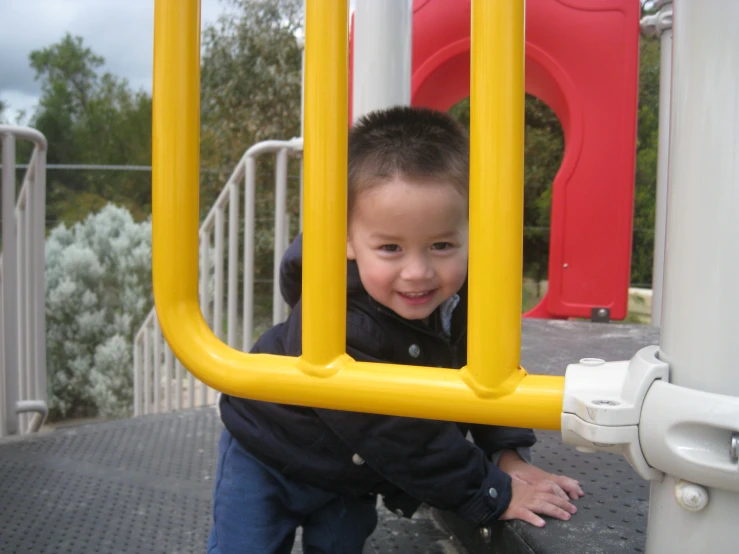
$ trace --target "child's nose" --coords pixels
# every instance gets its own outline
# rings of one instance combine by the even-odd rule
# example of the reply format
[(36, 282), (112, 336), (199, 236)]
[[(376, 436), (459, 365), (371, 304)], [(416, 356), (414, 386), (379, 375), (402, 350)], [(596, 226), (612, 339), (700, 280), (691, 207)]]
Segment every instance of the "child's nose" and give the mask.
[(422, 256), (414, 256), (413, 258), (409, 259), (407, 264), (403, 268), (401, 275), (402, 279), (410, 281), (417, 281), (433, 278), (433, 268), (426, 258)]

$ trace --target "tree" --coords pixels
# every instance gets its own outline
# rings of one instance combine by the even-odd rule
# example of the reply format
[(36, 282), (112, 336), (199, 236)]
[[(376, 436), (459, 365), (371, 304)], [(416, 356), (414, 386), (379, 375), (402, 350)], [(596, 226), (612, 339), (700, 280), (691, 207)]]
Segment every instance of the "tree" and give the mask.
[(203, 160), (213, 160), (212, 167), (231, 166), (241, 157), (245, 148), (261, 140), (299, 136), (300, 129), (301, 50), (295, 38), (302, 25), (302, 0), (231, 0), (232, 12), (221, 16), (216, 24), (204, 29), (201, 82)]
[[(82, 38), (66, 34), (59, 42), (30, 54), (30, 63), (42, 85), (42, 92), (32, 124), (46, 136), (49, 143), (48, 163), (151, 165), (151, 98), (143, 91), (133, 92), (125, 80), (108, 73), (99, 74), (105, 60), (85, 46)], [(50, 172), (48, 180), (47, 212), (50, 222), (61, 221), (68, 223), (81, 220), (92, 210), (99, 209), (111, 200), (126, 206), (140, 219), (149, 215), (151, 200), (151, 175), (147, 172), (67, 172)]]
[(211, 205), (206, 200), (218, 194), (228, 174), (249, 146), (266, 139), (288, 139), (300, 135), (302, 53), (295, 37), (302, 24), (302, 0), (231, 0), (233, 12), (220, 17), (217, 23), (204, 29), (201, 80), (201, 150), (203, 166), (221, 168), (216, 181), (205, 182), (201, 192), (203, 205)]
[(51, 418), (127, 415), (132, 404), (132, 337), (152, 305), (151, 262), (151, 221), (136, 223), (127, 209), (110, 205), (69, 228), (62, 223), (52, 230), (46, 244), (46, 271), (47, 365)]
[(635, 180), (634, 222), (632, 249), (631, 283), (650, 287), (652, 281), (656, 195), (656, 180), (659, 131), (658, 127), (659, 107), (660, 43), (659, 38), (642, 38), (640, 46), (640, 69), (636, 169)]
[[(300, 135), (302, 52), (295, 38), (302, 26), (302, 0), (230, 0), (231, 12), (221, 16), (217, 23), (204, 29), (201, 77), (201, 166), (220, 170), (201, 174), (200, 202), (201, 216), (205, 215), (222, 189), (228, 176), (247, 148), (258, 142), (269, 139), (289, 139)], [(264, 156), (257, 165), (257, 208), (255, 265), (257, 282), (266, 282), (272, 278), (273, 231), (270, 219), (274, 209), (274, 191), (273, 164), (270, 156)], [(288, 212), (294, 234), (299, 220), (299, 167), (297, 161), (290, 161), (288, 193)], [(256, 309), (266, 312), (271, 295), (266, 290), (257, 296), (266, 302)]]

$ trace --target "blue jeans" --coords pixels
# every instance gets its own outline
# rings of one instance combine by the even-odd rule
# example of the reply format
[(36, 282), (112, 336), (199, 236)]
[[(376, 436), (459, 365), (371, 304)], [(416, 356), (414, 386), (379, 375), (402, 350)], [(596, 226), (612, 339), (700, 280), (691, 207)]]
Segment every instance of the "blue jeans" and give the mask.
[(228, 431), (224, 429), (219, 444), (219, 457), (215, 484), (213, 514), (214, 522), (208, 541), (208, 554), (290, 554), (294, 542), (296, 527), (303, 527), (303, 548), (305, 554), (361, 554), (365, 542), (377, 525), (377, 514), (374, 502), (327, 492), (306, 484), (293, 481), (278, 471), (263, 464), (248, 453)]

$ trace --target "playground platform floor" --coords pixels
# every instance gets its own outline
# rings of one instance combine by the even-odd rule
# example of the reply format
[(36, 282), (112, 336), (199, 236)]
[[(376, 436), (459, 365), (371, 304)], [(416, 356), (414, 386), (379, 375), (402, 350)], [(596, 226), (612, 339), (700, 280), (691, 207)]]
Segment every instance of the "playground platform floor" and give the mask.
[[(83, 425), (25, 437), (13, 437), (0, 441), (0, 553), (203, 553), (210, 525), (211, 496), (217, 445), (221, 425), (214, 407), (181, 412)], [(560, 472), (579, 479), (587, 495), (577, 502), (579, 511), (569, 522), (551, 521), (541, 530), (520, 522), (497, 524), (486, 534), (451, 515), (424, 508), (410, 521), (381, 509), (378, 528), (366, 546), (365, 553), (471, 554), (481, 552), (577, 554), (644, 552), (649, 485), (635, 474), (621, 457), (602, 453), (584, 455), (561, 443), (558, 432), (537, 432), (540, 440), (534, 449), (536, 463), (551, 472)], [(629, 358), (638, 348), (659, 342), (658, 330), (647, 326), (526, 320), (523, 324), (522, 363), (531, 373), (563, 374), (567, 364), (585, 357), (599, 357), (609, 361)], [(302, 553), (298, 539), (293, 553)]]

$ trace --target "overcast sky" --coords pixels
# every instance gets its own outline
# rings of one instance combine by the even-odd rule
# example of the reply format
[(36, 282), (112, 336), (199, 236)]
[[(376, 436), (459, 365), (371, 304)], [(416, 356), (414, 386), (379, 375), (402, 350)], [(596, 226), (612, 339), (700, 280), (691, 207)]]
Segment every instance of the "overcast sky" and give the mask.
[[(7, 105), (5, 119), (14, 123), (17, 110), (26, 110), (29, 115), (33, 112), (41, 89), (29, 64), (29, 55), (31, 51), (46, 47), (60, 40), (66, 32), (83, 37), (85, 45), (106, 59), (102, 70), (127, 79), (133, 88), (151, 92), (154, 0), (0, 0), (0, 97)], [(201, 0), (202, 26), (215, 21), (228, 7), (224, 0)]]

